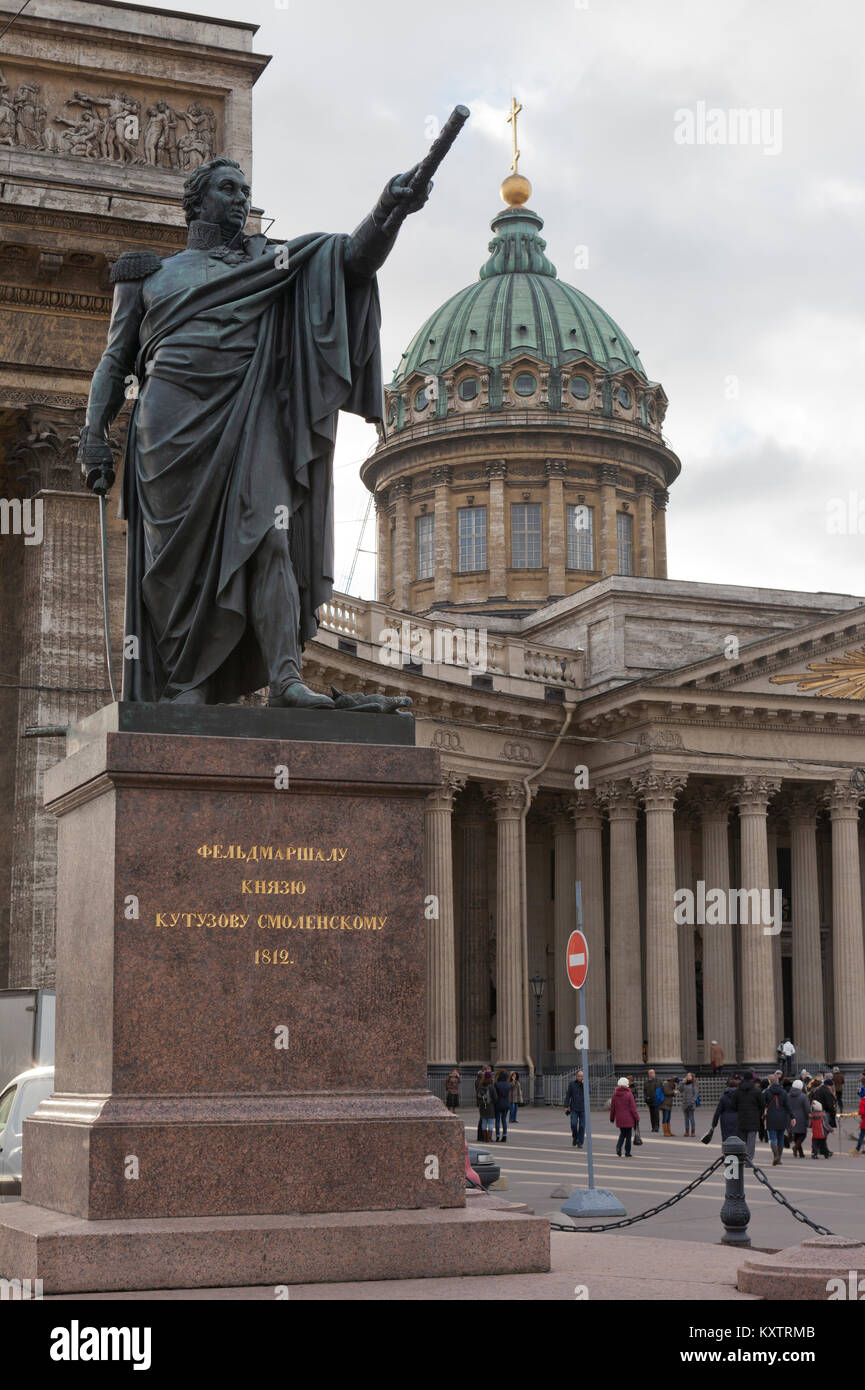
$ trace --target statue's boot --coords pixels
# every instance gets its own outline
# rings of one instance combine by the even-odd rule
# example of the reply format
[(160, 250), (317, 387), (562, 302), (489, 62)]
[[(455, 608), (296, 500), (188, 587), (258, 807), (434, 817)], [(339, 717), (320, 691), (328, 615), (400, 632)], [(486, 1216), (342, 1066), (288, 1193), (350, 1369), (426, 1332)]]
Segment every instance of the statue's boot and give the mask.
[(334, 708), (334, 702), (329, 696), (317, 693), (311, 690), (299, 680), (290, 684), (282, 691), (276, 694), (271, 693), (268, 703), (270, 707), (293, 708)]

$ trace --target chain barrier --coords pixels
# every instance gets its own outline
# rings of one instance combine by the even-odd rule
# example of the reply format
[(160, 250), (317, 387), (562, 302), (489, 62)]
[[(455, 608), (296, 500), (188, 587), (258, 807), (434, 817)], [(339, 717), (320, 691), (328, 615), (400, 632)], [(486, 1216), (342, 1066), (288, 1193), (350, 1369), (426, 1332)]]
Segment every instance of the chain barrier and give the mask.
[(724, 1155), (717, 1159), (694, 1180), (675, 1194), (660, 1204), (637, 1215), (609, 1223), (577, 1226), (554, 1222), (550, 1222), (551, 1230), (594, 1233), (624, 1228), (658, 1214), (677, 1203), (694, 1190), (724, 1163)]
[(776, 1201), (790, 1211), (795, 1219), (808, 1226), (820, 1235), (835, 1235), (828, 1228), (812, 1221), (797, 1208), (793, 1206), (779, 1190), (774, 1187), (765, 1172), (750, 1159), (746, 1153), (745, 1160), (759, 1182), (765, 1186)]

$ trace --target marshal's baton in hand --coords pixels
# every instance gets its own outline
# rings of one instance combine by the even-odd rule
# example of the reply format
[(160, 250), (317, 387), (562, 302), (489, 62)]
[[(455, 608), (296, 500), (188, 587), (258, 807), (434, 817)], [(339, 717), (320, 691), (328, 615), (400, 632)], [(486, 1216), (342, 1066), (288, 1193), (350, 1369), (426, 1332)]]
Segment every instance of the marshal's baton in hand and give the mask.
[[(457, 105), (452, 112), (438, 136), (432, 144), (426, 156), (418, 165), (411, 179), (409, 186), (412, 192), (419, 193), (424, 189), (444, 159), (471, 113), (465, 105)], [(381, 229), (387, 235), (395, 234), (402, 222), (408, 214), (407, 208), (402, 203), (389, 213)]]

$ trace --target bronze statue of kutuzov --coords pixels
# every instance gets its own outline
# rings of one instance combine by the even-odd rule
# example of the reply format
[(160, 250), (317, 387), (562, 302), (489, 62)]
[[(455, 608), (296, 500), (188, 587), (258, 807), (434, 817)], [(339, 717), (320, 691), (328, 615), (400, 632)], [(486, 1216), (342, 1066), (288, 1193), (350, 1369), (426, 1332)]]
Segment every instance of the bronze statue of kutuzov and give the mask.
[[(271, 706), (331, 707), (335, 701), (308, 689), (301, 680), (301, 648), (317, 630), (316, 610), (332, 594), (334, 566), (332, 462), (338, 410), (352, 411), (370, 421), (381, 420), (380, 316), (376, 272), (392, 249), (403, 216), (424, 206), (431, 184), (417, 185), (418, 167), (389, 181), (374, 210), (351, 235), (307, 234), (281, 244), (243, 233), (250, 209), (250, 188), (238, 163), (221, 157), (199, 166), (185, 182), (183, 200), (188, 229), (187, 249), (164, 259), (145, 251), (127, 252), (113, 265), (114, 301), (106, 349), (93, 378), (78, 457), (90, 488), (104, 497), (115, 479), (108, 430), (127, 397), (133, 399), (123, 475), (123, 511), (128, 524), (123, 698), (128, 700), (228, 704), (269, 684)], [(346, 707), (392, 709), (406, 700), (357, 696), (339, 700)]]

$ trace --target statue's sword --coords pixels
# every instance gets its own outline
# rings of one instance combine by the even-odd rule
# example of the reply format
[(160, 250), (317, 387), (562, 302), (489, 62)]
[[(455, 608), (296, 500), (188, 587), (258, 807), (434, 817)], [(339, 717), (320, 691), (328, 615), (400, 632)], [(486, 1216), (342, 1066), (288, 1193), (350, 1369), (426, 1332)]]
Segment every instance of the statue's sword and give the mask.
[(114, 682), (111, 651), (109, 619), (107, 542), (106, 498), (105, 491), (98, 492), (100, 523), (104, 628), (107, 670), (112, 699), (116, 703), (118, 699)]
[[(412, 178), (409, 186), (413, 192), (419, 192), (423, 190), (444, 159), (471, 113), (465, 105), (458, 105), (454, 109), (425, 157), (419, 164)], [(404, 206), (398, 206), (390, 212), (382, 227), (382, 232), (386, 235), (395, 234), (402, 222), (408, 214)]]

